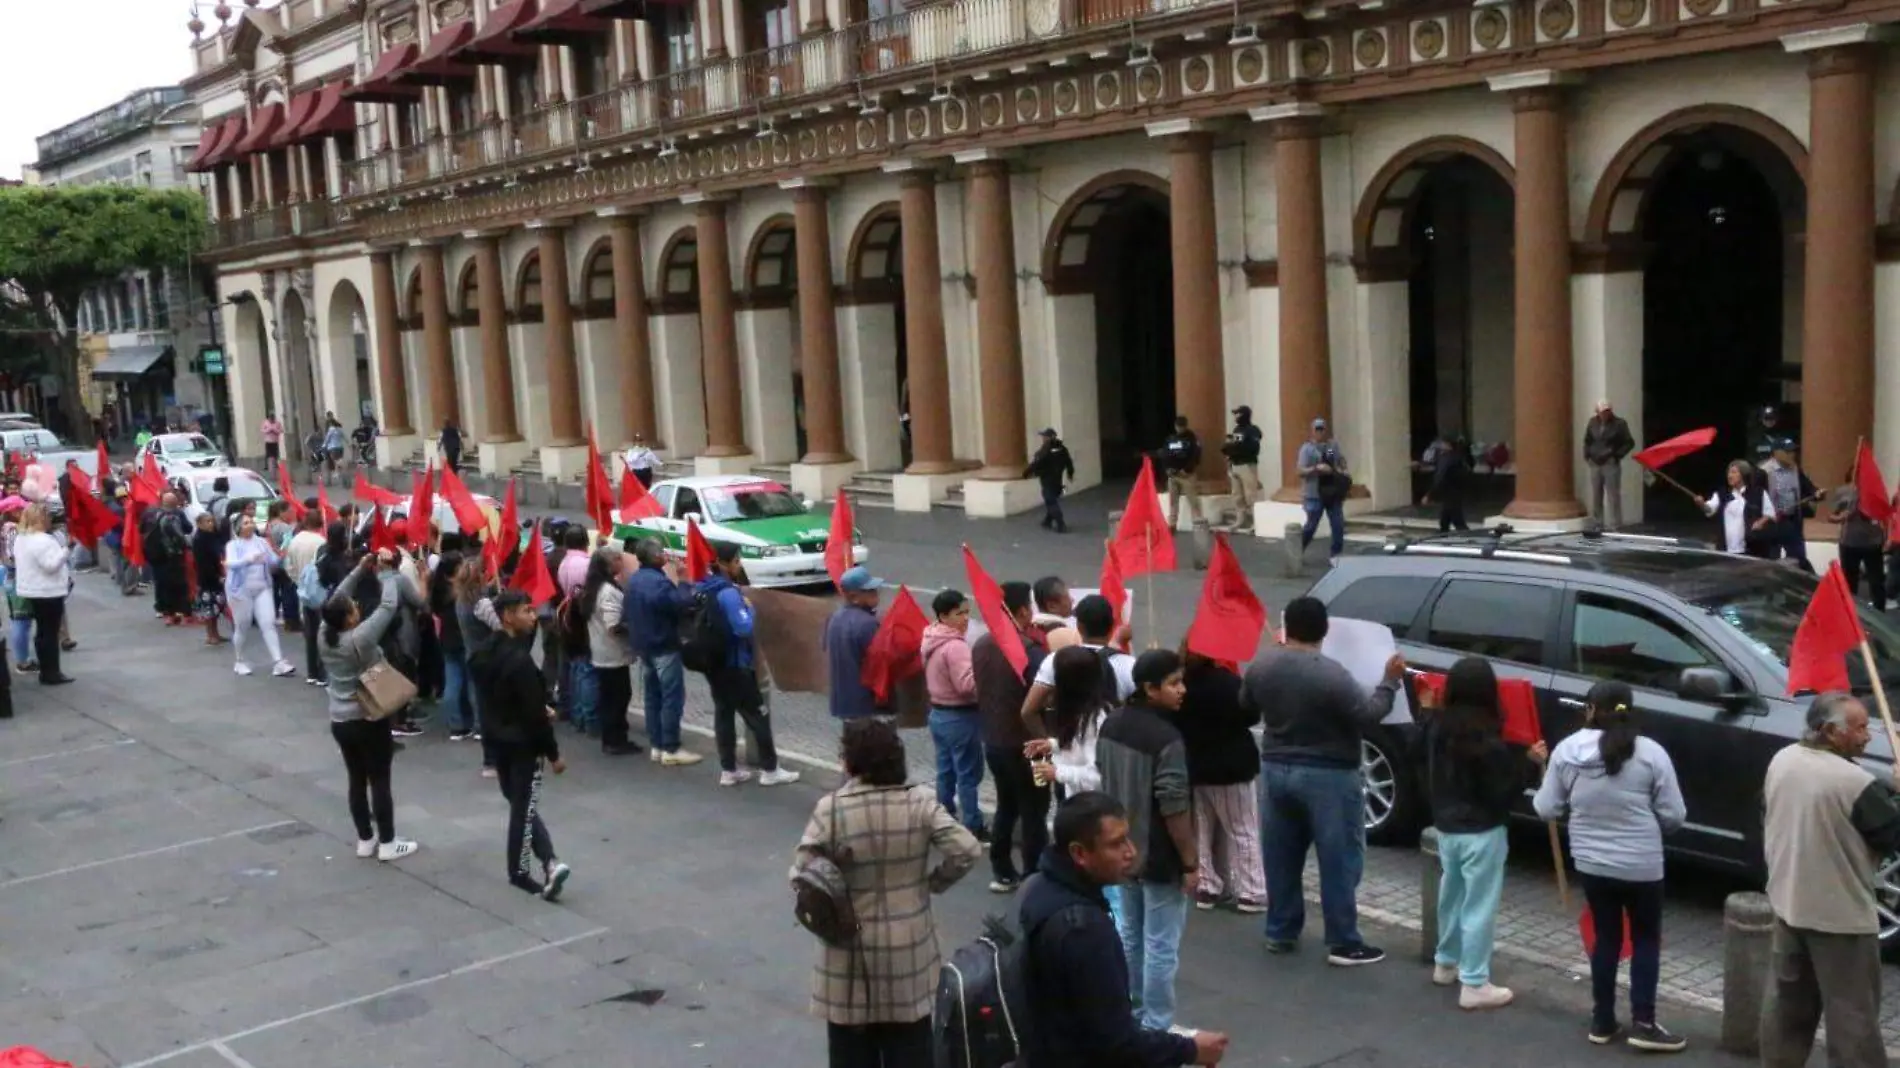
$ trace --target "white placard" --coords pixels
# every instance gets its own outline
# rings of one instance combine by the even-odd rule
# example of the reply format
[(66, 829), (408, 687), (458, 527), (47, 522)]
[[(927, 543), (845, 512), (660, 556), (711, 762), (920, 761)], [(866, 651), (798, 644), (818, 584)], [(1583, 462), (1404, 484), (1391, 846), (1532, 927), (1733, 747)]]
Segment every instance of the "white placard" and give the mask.
[[(1386, 663), (1397, 653), (1396, 640), (1389, 626), (1367, 621), (1334, 617), (1330, 619), (1328, 633), (1321, 646), (1322, 653), (1345, 667), (1355, 680), (1368, 694), (1384, 680)], [(1413, 722), (1405, 689), (1401, 684), (1394, 698), (1391, 711), (1381, 722), (1388, 724)]]

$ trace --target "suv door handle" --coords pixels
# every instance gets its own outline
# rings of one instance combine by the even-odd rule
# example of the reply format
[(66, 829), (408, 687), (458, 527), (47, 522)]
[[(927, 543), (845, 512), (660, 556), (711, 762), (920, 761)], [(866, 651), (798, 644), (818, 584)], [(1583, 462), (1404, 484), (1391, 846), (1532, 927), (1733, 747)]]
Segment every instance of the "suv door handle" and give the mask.
[(1559, 697), (1559, 703), (1566, 706), (1581, 708), (1588, 707), (1585, 701), (1569, 697)]

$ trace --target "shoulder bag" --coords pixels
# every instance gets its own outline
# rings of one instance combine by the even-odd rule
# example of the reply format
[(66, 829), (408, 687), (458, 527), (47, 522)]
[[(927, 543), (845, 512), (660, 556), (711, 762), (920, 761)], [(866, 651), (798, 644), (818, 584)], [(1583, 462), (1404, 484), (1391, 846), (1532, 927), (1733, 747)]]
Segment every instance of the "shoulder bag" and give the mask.
[(419, 694), (415, 683), (385, 660), (374, 664), (361, 675), (358, 681), (357, 701), (364, 708), (364, 718), (373, 722), (389, 718), (413, 702)]

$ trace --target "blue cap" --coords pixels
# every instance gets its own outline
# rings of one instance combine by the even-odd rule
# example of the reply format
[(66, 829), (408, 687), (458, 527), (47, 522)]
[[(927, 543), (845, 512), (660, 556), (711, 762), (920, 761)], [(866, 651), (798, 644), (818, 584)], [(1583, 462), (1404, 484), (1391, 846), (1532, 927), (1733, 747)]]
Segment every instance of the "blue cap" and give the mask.
[(874, 577), (864, 566), (854, 566), (846, 571), (840, 578), (838, 584), (841, 591), (848, 593), (868, 592), (882, 589), (885, 585), (884, 580)]

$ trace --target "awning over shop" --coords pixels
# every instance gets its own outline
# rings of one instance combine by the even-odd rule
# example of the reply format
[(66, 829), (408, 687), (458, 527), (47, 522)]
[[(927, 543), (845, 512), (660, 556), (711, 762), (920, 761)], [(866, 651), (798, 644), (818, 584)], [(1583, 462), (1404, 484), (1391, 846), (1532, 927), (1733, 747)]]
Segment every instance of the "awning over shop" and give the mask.
[(382, 53), (369, 76), (362, 83), (344, 90), (343, 98), (354, 102), (399, 104), (412, 101), (420, 97), (420, 88), (397, 81), (415, 61), (418, 51), (417, 45), (411, 41), (391, 47)]
[(105, 359), (96, 364), (91, 373), (93, 378), (120, 381), (134, 380), (145, 375), (174, 351), (171, 346), (138, 346), (112, 350)]
[(284, 104), (272, 104), (259, 109), (252, 118), (248, 131), (236, 144), (232, 152), (233, 159), (247, 157), (267, 150), (284, 121)]
[(310, 117), (296, 130), (293, 139), (296, 143), (328, 136), (354, 133), (356, 129), (354, 108), (344, 95), (350, 90), (347, 82), (334, 82), (316, 91), (317, 99)]
[(242, 134), (243, 120), (242, 115), (228, 118), (207, 128), (202, 135), (198, 148), (192, 159), (186, 166), (187, 172), (200, 173), (211, 171)]
[(454, 58), (463, 62), (479, 64), (506, 64), (534, 58), (538, 51), (536, 45), (515, 41), (514, 31), (532, 21), (539, 13), (538, 0), (510, 0), (492, 11), (485, 26), (464, 46), (455, 53)]
[(597, 17), (615, 19), (641, 20), (646, 18), (648, 9), (647, 0), (581, 0), (581, 10), (586, 14)]
[(444, 26), (437, 30), (423, 55), (401, 75), (403, 81), (411, 84), (443, 86), (475, 80), (476, 68), (456, 58), (457, 54), (474, 39), (475, 28), (472, 19), (465, 18)]
[(543, 0), (539, 15), (523, 24), (514, 34), (516, 40), (557, 45), (583, 43), (613, 32), (612, 20), (588, 15), (583, 10), (583, 0)]
[(288, 104), (285, 119), (271, 138), (267, 148), (274, 149), (287, 147), (298, 140), (297, 135), (303, 125), (307, 123), (316, 106), (320, 93), (316, 89), (295, 95)]

